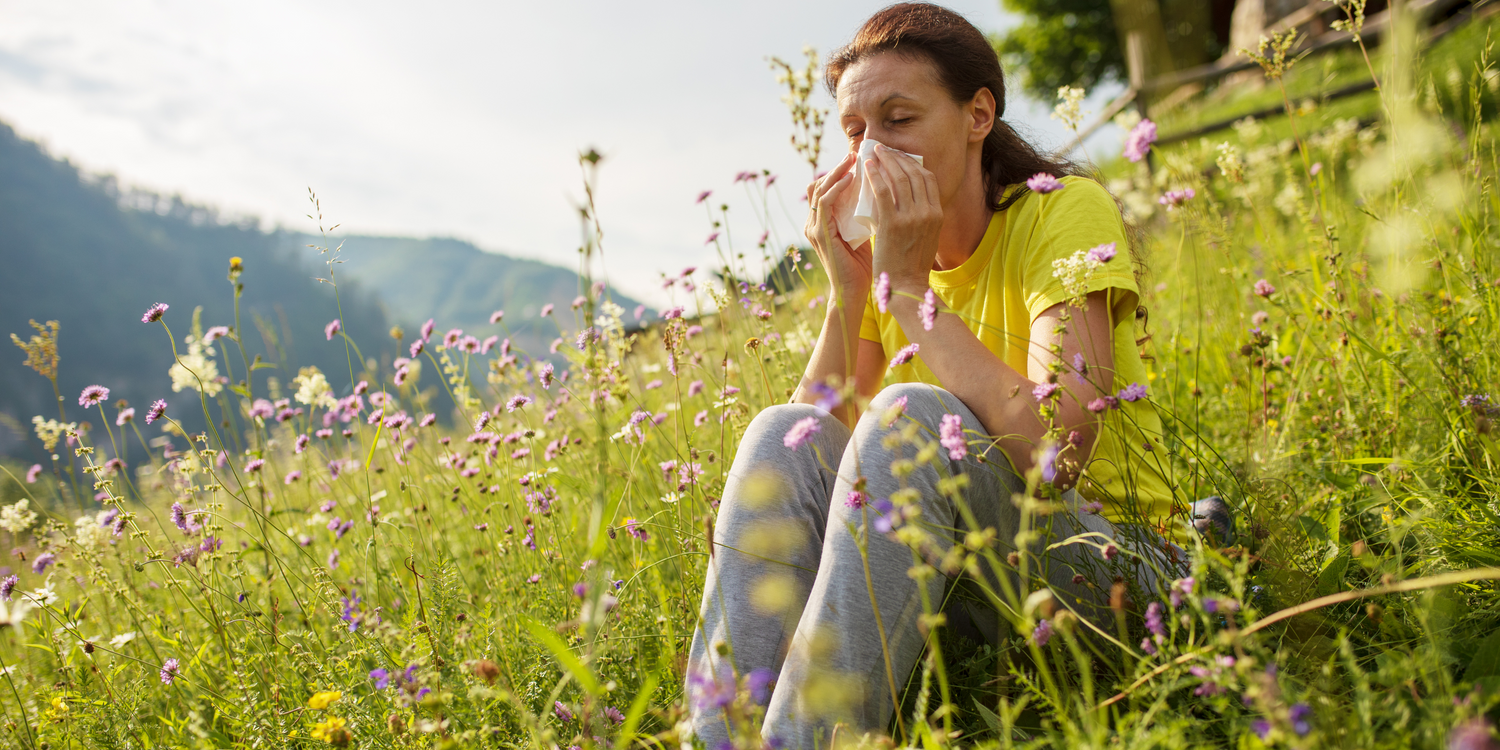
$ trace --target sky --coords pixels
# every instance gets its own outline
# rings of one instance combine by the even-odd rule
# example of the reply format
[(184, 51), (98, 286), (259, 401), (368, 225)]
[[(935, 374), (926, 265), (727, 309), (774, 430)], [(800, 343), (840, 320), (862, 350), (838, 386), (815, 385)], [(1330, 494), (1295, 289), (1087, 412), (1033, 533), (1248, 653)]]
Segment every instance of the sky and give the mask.
[[(860, 0), (762, 0), (752, 3), (552, 0), (548, 2), (263, 0), (253, 3), (192, 0), (0, 0), (0, 120), (89, 172), (116, 174), (123, 183), (213, 206), (227, 216), (256, 216), (267, 226), (310, 232), (308, 188), (317, 191), (327, 223), (354, 234), (458, 237), (487, 250), (575, 267), (581, 233), (576, 206), (583, 194), (577, 155), (591, 146), (603, 154), (596, 197), (604, 233), (605, 269), (613, 285), (649, 302), (662, 303), (658, 274), (716, 262), (707, 215), (694, 199), (705, 189), (730, 206), (730, 234), (748, 256), (762, 227), (736, 173), (767, 168), (779, 176), (774, 235), (790, 242), (799, 236), (810, 169), (792, 148), (790, 119), (767, 57), (801, 63), (804, 46), (826, 53), (847, 41), (863, 19), (886, 3)], [(1042, 146), (1059, 146), (1068, 134), (1043, 103), (1012, 97), (1005, 116)], [(956, 0), (947, 4), (985, 32), (1002, 31), (1018, 22), (993, 0)], [(847, 144), (832, 118), (823, 142), (824, 167), (834, 163)], [(1106, 129), (1087, 144), (1092, 152), (1118, 146), (1119, 134)], [(1094, 91), (1085, 109), (1099, 111), (1116, 91)], [(817, 103), (831, 109), (832, 101), (819, 90)]]

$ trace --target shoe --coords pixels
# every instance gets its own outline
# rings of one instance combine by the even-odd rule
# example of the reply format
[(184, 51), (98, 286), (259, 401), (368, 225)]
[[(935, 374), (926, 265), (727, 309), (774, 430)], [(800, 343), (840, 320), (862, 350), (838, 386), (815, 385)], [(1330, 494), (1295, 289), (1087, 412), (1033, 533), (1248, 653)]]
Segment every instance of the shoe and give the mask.
[(1211, 496), (1200, 500), (1192, 504), (1190, 511), (1193, 526), (1201, 536), (1213, 546), (1222, 547), (1232, 546), (1235, 542), (1234, 515), (1233, 510), (1221, 497)]

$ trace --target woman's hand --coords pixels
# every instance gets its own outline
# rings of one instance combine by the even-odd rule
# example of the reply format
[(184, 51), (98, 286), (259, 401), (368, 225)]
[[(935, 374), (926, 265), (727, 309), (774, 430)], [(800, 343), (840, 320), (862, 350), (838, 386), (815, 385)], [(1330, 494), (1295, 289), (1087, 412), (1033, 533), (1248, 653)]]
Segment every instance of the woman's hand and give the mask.
[(810, 209), (804, 234), (811, 243), (830, 279), (832, 296), (837, 302), (858, 300), (861, 305), (870, 287), (872, 279), (872, 259), (866, 243), (859, 248), (852, 248), (841, 236), (836, 225), (835, 206), (848, 190), (858, 190), (853, 178), (853, 169), (857, 155), (850, 152), (833, 170), (809, 185), (808, 196)]
[(872, 261), (872, 273), (886, 272), (894, 290), (920, 294), (928, 288), (928, 275), (934, 265), (944, 216), (935, 175), (909, 156), (893, 151), (882, 144), (875, 147), (875, 158), (865, 164), (874, 193), (876, 205), (876, 222)]

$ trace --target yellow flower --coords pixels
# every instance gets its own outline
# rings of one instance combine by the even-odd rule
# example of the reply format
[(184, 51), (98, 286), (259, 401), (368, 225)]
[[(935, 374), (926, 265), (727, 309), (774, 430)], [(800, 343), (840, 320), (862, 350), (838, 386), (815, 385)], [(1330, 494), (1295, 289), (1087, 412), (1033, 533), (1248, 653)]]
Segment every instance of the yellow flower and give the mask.
[(339, 700), (342, 696), (341, 691), (327, 691), (314, 694), (308, 701), (308, 706), (313, 709), (318, 710), (326, 709), (331, 704)]
[(344, 728), (347, 722), (339, 717), (328, 717), (325, 721), (318, 723), (311, 730), (311, 739), (320, 739), (335, 744), (346, 744), (352, 735)]

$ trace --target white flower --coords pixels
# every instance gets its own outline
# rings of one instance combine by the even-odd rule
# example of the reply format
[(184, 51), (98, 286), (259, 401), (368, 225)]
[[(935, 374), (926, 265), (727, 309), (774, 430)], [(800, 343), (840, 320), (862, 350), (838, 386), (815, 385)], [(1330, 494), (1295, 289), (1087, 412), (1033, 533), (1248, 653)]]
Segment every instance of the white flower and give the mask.
[(43, 443), (46, 450), (51, 451), (63, 435), (70, 431), (76, 431), (78, 423), (61, 423), (56, 420), (50, 419), (45, 420), (40, 416), (34, 416), (32, 420), (36, 432), (39, 438)]
[(29, 510), (29, 499), (24, 498), (11, 506), (0, 508), (0, 529), (4, 529), (14, 534), (18, 534), (24, 532), (34, 524), (38, 517), (36, 513)]
[(1081, 108), (1082, 103), (1085, 97), (1085, 91), (1080, 88), (1064, 86), (1059, 88), (1058, 93), (1060, 101), (1055, 107), (1051, 117), (1061, 121), (1069, 128), (1076, 130), (1081, 123), (1084, 113)]
[(331, 408), (336, 405), (337, 401), (332, 395), (331, 388), (325, 376), (315, 367), (308, 367), (300, 369), (299, 374), (294, 378), (293, 383), (297, 388), (294, 398), (299, 403), (326, 408)]
[(1060, 281), (1071, 298), (1083, 298), (1087, 292), (1087, 284), (1098, 264), (1088, 259), (1086, 250), (1080, 250), (1067, 258), (1053, 260), (1054, 276)]
[(32, 608), (31, 604), (23, 599), (17, 599), (9, 602), (0, 599), (0, 627), (9, 626), (14, 627), (19, 625)]
[(680, 501), (681, 497), (679, 493), (675, 492), (670, 492), (660, 498), (663, 503), (674, 504)]
[(110, 645), (116, 648), (122, 647), (135, 639), (137, 635), (133, 630), (120, 634), (114, 637), (109, 641)]
[(97, 548), (107, 545), (111, 535), (110, 531), (106, 526), (102, 525), (108, 515), (109, 511), (102, 511), (97, 514), (86, 514), (75, 519), (75, 541), (81, 546), (87, 548)]
[(46, 585), (24, 595), (30, 598), (34, 604), (41, 606), (48, 606), (54, 603), (58, 600), (58, 596), (52, 584), (49, 581)]
[(187, 342), (188, 353), (178, 357), (178, 361), (169, 369), (173, 392), (180, 392), (186, 389), (198, 390), (204, 395), (211, 398), (216, 396), (223, 390), (223, 385), (218, 381), (219, 376), (215, 360), (204, 356), (205, 349), (200, 337), (190, 337)]

